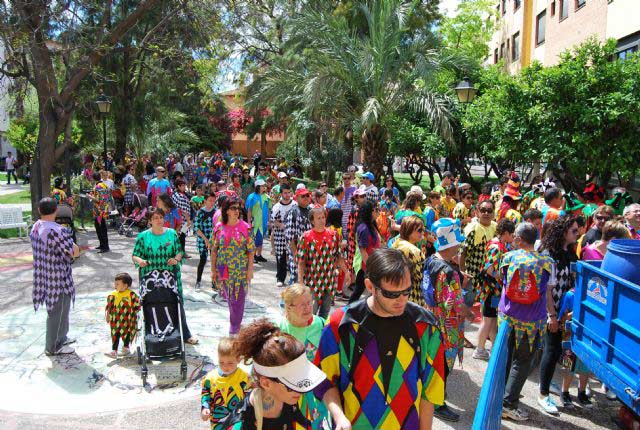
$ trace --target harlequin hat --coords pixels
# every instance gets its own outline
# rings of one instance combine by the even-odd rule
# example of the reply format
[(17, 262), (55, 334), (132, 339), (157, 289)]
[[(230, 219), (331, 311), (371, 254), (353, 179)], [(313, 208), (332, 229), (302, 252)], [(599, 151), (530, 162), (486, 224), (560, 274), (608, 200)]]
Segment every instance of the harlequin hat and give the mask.
[(564, 195), (566, 203), (566, 211), (569, 213), (574, 213), (584, 208), (585, 205), (572, 190)]
[(602, 201), (605, 195), (604, 188), (595, 184), (596, 183), (593, 182), (586, 184), (582, 194), (586, 198), (597, 203)]
[(436, 250), (441, 251), (462, 244), (465, 240), (460, 228), (460, 220), (456, 220), (449, 218), (441, 218), (432, 224), (431, 231), (436, 236), (436, 240), (434, 244)]
[(512, 173), (511, 177), (508, 181), (504, 192), (504, 196), (512, 199), (513, 200), (518, 200), (522, 198), (520, 191), (520, 180), (516, 173)]
[(549, 189), (557, 187), (556, 186), (556, 185), (553, 179), (554, 178), (546, 178), (541, 182), (532, 186), (533, 190), (542, 195)]

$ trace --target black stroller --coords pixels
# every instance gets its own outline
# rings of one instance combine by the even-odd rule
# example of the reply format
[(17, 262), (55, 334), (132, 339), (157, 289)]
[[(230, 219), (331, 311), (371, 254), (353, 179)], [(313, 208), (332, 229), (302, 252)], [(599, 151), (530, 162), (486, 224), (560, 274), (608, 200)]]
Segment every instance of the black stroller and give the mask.
[(148, 374), (147, 361), (151, 359), (177, 357), (181, 358), (180, 372), (182, 380), (186, 380), (187, 372), (187, 367), (182, 327), (180, 307), (180, 297), (175, 274), (167, 270), (154, 270), (141, 278), (140, 293), (142, 308), (142, 317), (140, 321), (142, 334), (140, 344), (137, 348), (138, 362), (141, 366), (141, 374), (143, 385), (146, 384)]
[(146, 217), (148, 209), (148, 200), (146, 195), (142, 194), (134, 194), (134, 198), (133, 211), (127, 216), (123, 216), (121, 225), (118, 230), (118, 233), (127, 237), (133, 237), (133, 227), (136, 226), (141, 230), (146, 227)]

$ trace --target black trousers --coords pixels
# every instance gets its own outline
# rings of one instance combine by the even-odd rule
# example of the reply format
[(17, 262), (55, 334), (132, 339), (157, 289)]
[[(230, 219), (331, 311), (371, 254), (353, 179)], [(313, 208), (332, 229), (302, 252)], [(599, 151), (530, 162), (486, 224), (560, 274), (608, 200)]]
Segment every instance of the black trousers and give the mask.
[(95, 230), (99, 241), (99, 245), (100, 249), (109, 249), (108, 238), (106, 219), (102, 218), (99, 224), (97, 217), (94, 221)]
[(555, 334), (549, 331), (545, 334), (544, 339), (543, 352), (540, 367), (540, 394), (544, 396), (549, 395), (550, 382), (552, 381), (556, 366), (562, 352), (562, 331), (558, 330)]
[(284, 283), (287, 275), (288, 265), (288, 257), (286, 252), (282, 255), (276, 255), (276, 265), (277, 269), (276, 276), (277, 282), (281, 282)]
[(205, 252), (200, 254), (200, 258), (199, 263), (197, 269), (197, 277), (196, 282), (201, 282), (202, 276), (207, 260), (207, 256), (209, 255)]
[(179, 236), (179, 240), (181, 247), (183, 253), (186, 253), (186, 247), (185, 249), (186, 239), (186, 234), (184, 233), (180, 233)]
[(355, 286), (354, 290), (349, 299), (349, 304), (359, 300), (365, 289), (365, 282), (364, 284), (365, 276), (365, 270), (360, 269), (356, 275)]

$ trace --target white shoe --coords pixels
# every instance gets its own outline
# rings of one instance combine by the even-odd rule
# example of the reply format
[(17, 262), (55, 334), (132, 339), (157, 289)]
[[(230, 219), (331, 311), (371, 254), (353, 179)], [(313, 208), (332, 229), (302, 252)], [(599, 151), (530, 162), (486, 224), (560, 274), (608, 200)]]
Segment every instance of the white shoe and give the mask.
[(131, 353), (130, 349), (127, 347), (123, 347), (120, 353), (120, 356), (126, 357), (130, 355)]
[(277, 288), (282, 288), (284, 285), (284, 283), (282, 282), (277, 282), (276, 284)]
[(488, 361), (490, 357), (490, 353), (486, 349), (482, 349), (478, 347), (474, 351), (472, 355), (473, 358), (476, 359), (481, 360)]
[(45, 354), (49, 356), (62, 355), (67, 354), (71, 354), (75, 352), (75, 349), (69, 346), (62, 346), (62, 347), (57, 350), (57, 351), (52, 353), (48, 351), (45, 351)]

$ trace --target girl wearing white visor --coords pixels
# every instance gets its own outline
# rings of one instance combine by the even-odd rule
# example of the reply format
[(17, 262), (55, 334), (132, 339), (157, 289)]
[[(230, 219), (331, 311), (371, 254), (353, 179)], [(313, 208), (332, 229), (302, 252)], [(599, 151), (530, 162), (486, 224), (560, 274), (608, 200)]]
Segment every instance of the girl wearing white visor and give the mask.
[[(320, 385), (328, 382), (325, 374), (307, 359), (305, 346), (292, 336), (283, 332), (275, 325), (266, 319), (259, 319), (241, 328), (236, 340), (234, 353), (243, 358), (247, 365), (253, 359), (253, 368), (252, 373), (254, 388), (245, 398), (244, 403), (227, 421), (223, 427), (227, 430), (288, 430), (299, 429), (312, 430), (310, 413), (298, 407), (302, 394), (312, 391)], [(328, 399), (326, 395), (324, 400), (333, 418), (335, 429), (347, 430), (351, 427), (342, 410), (338, 399)]]

